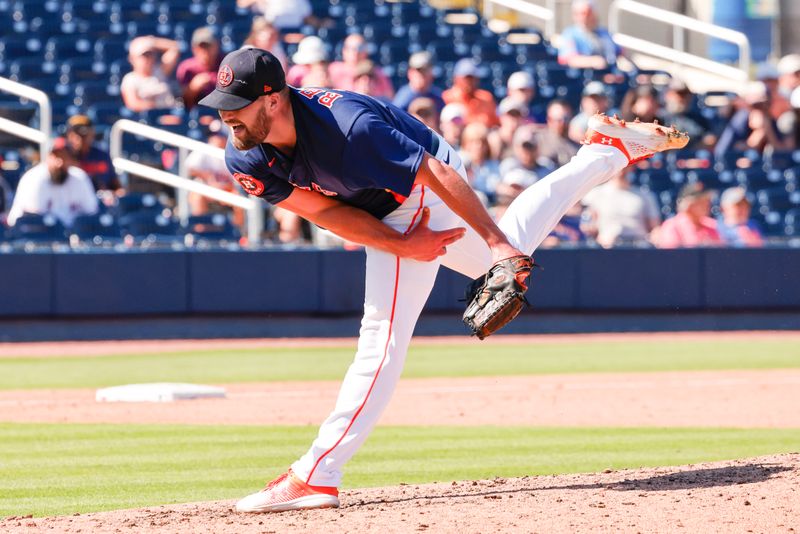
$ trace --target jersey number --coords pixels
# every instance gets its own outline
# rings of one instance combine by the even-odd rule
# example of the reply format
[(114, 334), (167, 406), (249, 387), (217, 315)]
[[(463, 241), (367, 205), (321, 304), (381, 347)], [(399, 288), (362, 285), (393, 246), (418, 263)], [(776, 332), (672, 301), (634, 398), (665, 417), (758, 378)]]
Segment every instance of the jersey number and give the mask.
[(322, 89), (303, 89), (298, 92), (308, 99), (312, 99), (316, 96), (318, 96), (318, 102), (325, 107), (331, 108), (335, 101), (341, 97), (342, 94)]

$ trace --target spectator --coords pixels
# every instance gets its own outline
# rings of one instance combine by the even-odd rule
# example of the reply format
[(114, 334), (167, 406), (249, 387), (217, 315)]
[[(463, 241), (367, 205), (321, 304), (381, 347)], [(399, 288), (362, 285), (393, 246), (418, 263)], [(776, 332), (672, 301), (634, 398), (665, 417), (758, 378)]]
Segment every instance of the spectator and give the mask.
[(652, 122), (657, 121), (664, 124), (664, 119), (660, 111), (659, 93), (652, 85), (641, 85), (628, 91), (623, 99), (621, 106), (621, 115), (624, 120), (632, 121), (638, 118), (643, 122)]
[(82, 170), (75, 165), (75, 161), (69, 149), (65, 137), (55, 139), (52, 147), (44, 162), (40, 163), (29, 170), (21, 177), (12, 206), (8, 215), (8, 225), (14, 225), (19, 217), (26, 213), (55, 216), (65, 226), (69, 227), (77, 215), (97, 213), (98, 201), (90, 177)]
[(412, 54), (409, 59), (407, 75), (408, 79), (408, 84), (402, 86), (398, 90), (393, 101), (394, 105), (408, 111), (410, 102), (419, 97), (424, 97), (432, 99), (436, 105), (437, 113), (440, 113), (445, 104), (442, 98), (442, 90), (433, 84), (432, 57), (430, 53), (425, 51)]
[[(0, 225), (5, 222), (5, 214), (10, 209), (12, 194), (12, 189), (0, 171)], [(0, 170), (2, 169), (3, 158), (0, 155)]]
[(264, 17), (255, 17), (252, 24), (250, 32), (244, 42), (243, 48), (258, 48), (271, 52), (280, 62), (285, 71), (288, 70), (288, 58), (280, 40), (280, 31)]
[(561, 35), (561, 41), (558, 53), (559, 62), (574, 68), (584, 68), (603, 69), (616, 64), (617, 57), (622, 53), (606, 29), (598, 27), (597, 17), (593, 0), (574, 0), (572, 4), (572, 11), (573, 25), (565, 28)]
[[(223, 160), (210, 156), (198, 151), (194, 151), (185, 159), (185, 165), (191, 177), (197, 181), (228, 192), (236, 192), (232, 177)], [(233, 211), (235, 224), (239, 226), (243, 224), (244, 218), (242, 210), (217, 203), (204, 196), (189, 192), (189, 202), (192, 215), (202, 215), (210, 213), (228, 213)], [(208, 145), (224, 149), (227, 143), (227, 137), (218, 133), (211, 135), (208, 139)]]
[(376, 73), (379, 69), (371, 60), (366, 59), (358, 63), (354, 72), (354, 80), (352, 90), (359, 93), (368, 95), (385, 102), (390, 102), (389, 98), (384, 95), (383, 90), (382, 78)]
[(154, 109), (171, 108), (175, 103), (175, 97), (168, 79), (175, 69), (179, 56), (178, 43), (172, 40), (149, 36), (133, 38), (129, 46), (129, 61), (132, 66), (132, 72), (127, 73), (123, 78), (120, 86), (121, 96), (126, 107), (132, 111), (139, 112)]
[(491, 159), (490, 148), (487, 139), (489, 131), (484, 124), (475, 122), (467, 125), (463, 130), (460, 155), (466, 171), (468, 182), (487, 206), (494, 203), (495, 190), (500, 180), (499, 165), (496, 160)]
[(312, 35), (303, 38), (300, 42), (297, 51), (292, 55), (292, 60), (295, 64), (288, 71), (286, 80), (288, 84), (297, 87), (327, 87), (331, 85), (329, 76), (328, 57), (324, 42), (319, 37)]
[(408, 111), (411, 115), (415, 117), (428, 127), (437, 133), (441, 133), (440, 116), (436, 103), (433, 99), (425, 97), (417, 97), (409, 104)]
[(791, 148), (793, 140), (783, 138), (780, 134), (775, 120), (769, 116), (769, 96), (765, 85), (761, 82), (753, 82), (746, 92), (743, 101), (745, 105), (735, 112), (723, 131), (715, 148), (715, 156), (721, 160), (729, 151), (742, 151), (752, 149), (762, 153), (767, 146), (777, 150), (782, 150)]
[(777, 64), (778, 76), (778, 90), (785, 98), (790, 98), (793, 91), (800, 86), (800, 54), (790, 54), (782, 58)]
[(478, 88), (478, 82), (479, 70), (473, 59), (463, 58), (456, 63), (453, 73), (453, 87), (444, 91), (443, 98), (446, 103), (459, 103), (463, 105), (466, 111), (465, 119), (467, 123), (480, 122), (489, 127), (494, 127), (500, 125), (496, 112), (496, 103), (492, 94), (488, 91)]
[(263, 16), (265, 20), (269, 22), (278, 29), (297, 28), (313, 19), (311, 5), (308, 0), (237, 0), (237, 6), (243, 8), (249, 8), (253, 11)]
[(546, 127), (537, 133), (537, 144), (539, 148), (539, 156), (549, 161), (551, 167), (555, 168), (565, 165), (577, 152), (580, 146), (568, 138), (568, 125), (571, 119), (572, 109), (566, 101), (556, 99), (549, 103), (547, 109)]
[(115, 172), (108, 153), (95, 145), (95, 131), (93, 123), (90, 118), (84, 115), (74, 115), (67, 122), (66, 140), (69, 150), (77, 165), (90, 177), (96, 191), (122, 192), (122, 186)]
[(610, 109), (610, 104), (605, 85), (601, 82), (597, 81), (587, 83), (583, 91), (580, 105), (582, 110), (570, 121), (568, 137), (574, 142), (579, 143), (584, 139), (588, 123), (590, 117), (597, 113), (609, 113)]
[[(329, 68), (330, 79), (334, 88), (349, 90), (353, 90), (355, 86), (358, 64), (368, 59), (368, 46), (363, 36), (355, 33), (349, 35), (344, 41), (342, 49), (343, 62), (332, 62)], [(391, 82), (379, 67), (375, 66), (371, 74), (375, 79), (373, 96), (391, 100), (394, 95), (394, 91)]]
[(666, 220), (657, 231), (656, 243), (659, 248), (670, 248), (716, 246), (722, 243), (717, 227), (716, 221), (710, 217), (711, 201), (709, 192), (704, 189), (702, 183), (696, 182), (685, 185), (679, 193), (677, 201), (678, 214)]
[(524, 103), (511, 97), (506, 97), (499, 104), (498, 109), (499, 127), (491, 131), (489, 135), (489, 143), (492, 149), (493, 158), (500, 160), (513, 156), (513, 150), (512, 148), (514, 135), (521, 125), (525, 124), (526, 116), (528, 109)]
[(750, 219), (751, 204), (747, 197), (745, 189), (741, 187), (731, 187), (723, 192), (720, 201), (721, 215), (717, 221), (717, 228), (720, 235), (725, 244), (736, 247), (762, 247), (764, 243), (761, 232), (756, 222)]
[(211, 26), (205, 26), (196, 29), (192, 35), (191, 41), (192, 57), (186, 59), (179, 64), (176, 75), (183, 92), (183, 98), (184, 106), (188, 109), (194, 107), (199, 100), (214, 90), (216, 84), (217, 72), (222, 58), (220, 52), (219, 42)]
[(678, 79), (672, 79), (664, 96), (665, 105), (664, 120), (666, 124), (670, 125), (674, 124), (681, 131), (686, 131), (690, 137), (690, 147), (694, 148), (701, 147), (712, 147), (716, 141), (716, 137), (711, 131), (711, 125), (700, 113), (693, 109), (693, 100), (694, 96), (685, 83)]
[(525, 107), (525, 116), (530, 122), (540, 123), (544, 123), (544, 115), (538, 107), (534, 105), (534, 101), (536, 94), (536, 85), (532, 75), (526, 71), (518, 71), (511, 74), (507, 81), (507, 97), (522, 102)]
[(538, 147), (536, 143), (536, 130), (534, 125), (522, 125), (515, 134), (512, 145), (513, 149), (513, 156), (503, 160), (500, 165), (500, 173), (502, 178), (496, 189), (498, 203), (505, 204), (509, 203), (525, 189), (548, 174), (551, 170), (539, 164)]
[(586, 218), (583, 228), (586, 233), (595, 237), (598, 244), (606, 249), (621, 244), (637, 244), (648, 242), (649, 235), (661, 223), (658, 204), (653, 194), (631, 185), (629, 178), (630, 167), (612, 177), (610, 181), (591, 190), (583, 199), (583, 204), (587, 207)]
[(765, 84), (770, 104), (769, 113), (772, 118), (777, 120), (781, 115), (791, 109), (789, 102), (790, 95), (785, 95), (780, 91), (779, 84), (779, 72), (775, 65), (768, 63), (762, 63), (758, 65), (756, 72), (756, 79)]
[(465, 125), (466, 109), (461, 103), (452, 103), (445, 106), (440, 115), (440, 124), (443, 138), (455, 149), (459, 150), (462, 135)]

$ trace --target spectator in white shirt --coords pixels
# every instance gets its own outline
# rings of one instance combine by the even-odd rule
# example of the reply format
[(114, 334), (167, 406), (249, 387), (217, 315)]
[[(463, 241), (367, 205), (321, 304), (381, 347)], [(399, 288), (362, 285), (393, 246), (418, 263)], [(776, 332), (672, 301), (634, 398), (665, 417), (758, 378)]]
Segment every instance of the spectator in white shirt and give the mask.
[(32, 168), (21, 177), (8, 218), (8, 224), (13, 226), (19, 217), (27, 213), (45, 215), (50, 214), (54, 216), (65, 226), (70, 227), (77, 215), (97, 213), (98, 207), (98, 200), (90, 177), (78, 167), (66, 144), (66, 140), (61, 137), (55, 140), (52, 148), (45, 161)]
[(253, 11), (262, 15), (277, 28), (281, 29), (288, 28), (294, 28), (302, 26), (311, 17), (312, 13), (311, 5), (308, 0), (237, 0), (237, 6), (245, 8), (249, 8)]

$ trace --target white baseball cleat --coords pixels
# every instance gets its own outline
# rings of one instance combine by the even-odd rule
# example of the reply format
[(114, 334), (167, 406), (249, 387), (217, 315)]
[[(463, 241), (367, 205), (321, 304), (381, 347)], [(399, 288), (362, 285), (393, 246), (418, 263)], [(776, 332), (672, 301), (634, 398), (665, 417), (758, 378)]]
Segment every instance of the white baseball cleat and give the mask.
[(603, 114), (596, 114), (589, 119), (587, 134), (583, 144), (599, 144), (613, 146), (623, 152), (631, 164), (650, 157), (657, 152), (685, 147), (689, 141), (688, 134), (677, 130), (676, 126), (668, 127), (661, 125), (656, 121), (652, 123), (645, 123), (638, 120), (631, 122), (627, 122), (616, 117), (609, 117)]
[(304, 482), (290, 470), (269, 483), (266, 488), (257, 493), (252, 494), (237, 502), (235, 508), (236, 512), (255, 513), (261, 513), (280, 512), (292, 510), (326, 508), (334, 508), (339, 506), (338, 491), (336, 487), (311, 486)]

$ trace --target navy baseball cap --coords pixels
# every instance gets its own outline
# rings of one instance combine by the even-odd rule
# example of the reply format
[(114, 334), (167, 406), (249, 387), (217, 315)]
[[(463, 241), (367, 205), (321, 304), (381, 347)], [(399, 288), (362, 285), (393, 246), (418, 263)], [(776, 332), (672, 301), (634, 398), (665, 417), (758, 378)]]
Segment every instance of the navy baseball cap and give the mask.
[(245, 107), (255, 101), (260, 97), (282, 90), (286, 85), (284, 71), (279, 61), (274, 55), (267, 51), (255, 48), (248, 48), (234, 51), (225, 56), (219, 68), (215, 90), (198, 102), (203, 105), (220, 110), (237, 110)]

